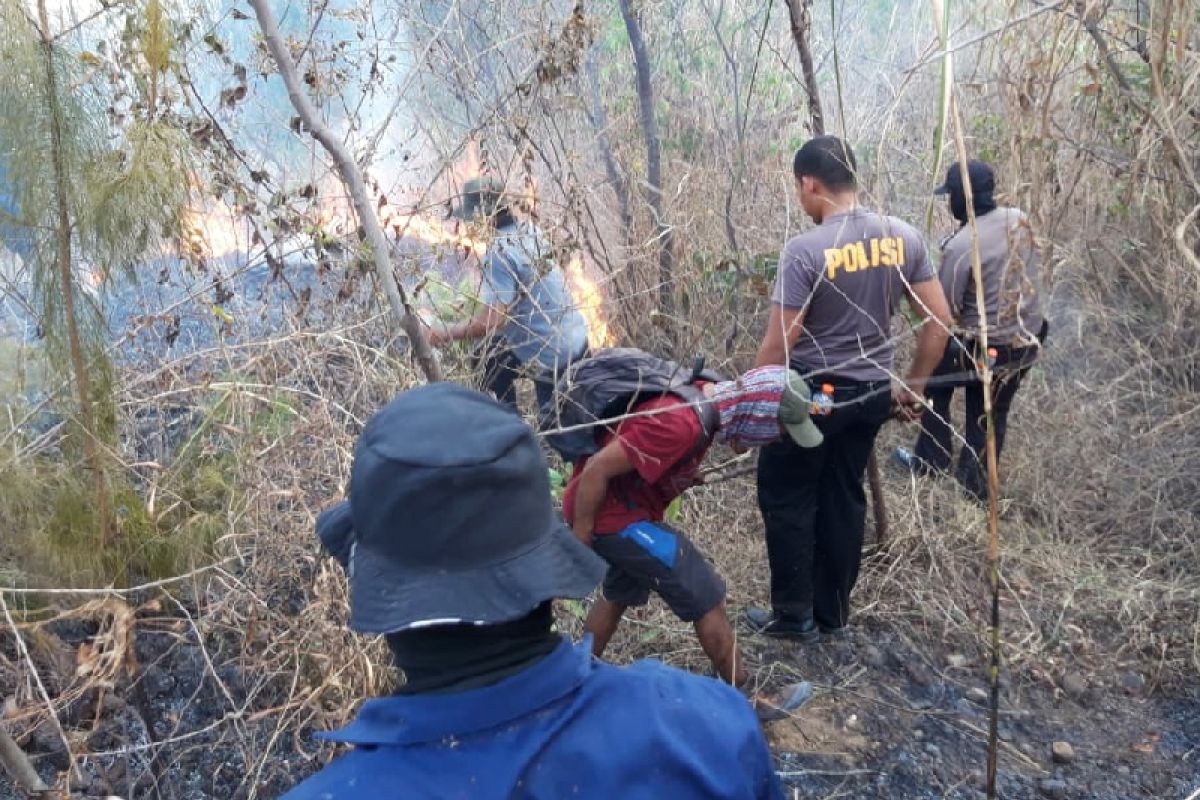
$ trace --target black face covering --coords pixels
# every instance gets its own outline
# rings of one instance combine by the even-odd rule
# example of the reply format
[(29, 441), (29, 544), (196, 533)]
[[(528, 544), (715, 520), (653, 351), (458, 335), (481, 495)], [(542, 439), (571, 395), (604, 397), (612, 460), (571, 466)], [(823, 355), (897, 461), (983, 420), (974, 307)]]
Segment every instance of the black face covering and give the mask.
[(385, 637), (397, 665), (405, 674), (406, 682), (397, 694), (445, 693), (465, 691), (494, 684), (523, 670), (545, 657), (559, 645), (563, 638), (551, 631), (553, 621), (551, 601), (546, 601), (525, 617), (510, 622), (492, 625), (452, 625), (413, 629), (390, 634)]
[[(953, 217), (961, 223), (966, 224), (968, 220), (965, 192), (960, 188), (952, 188), (949, 193), (949, 208)], [(989, 213), (997, 207), (991, 191), (974, 195), (972, 199), (976, 217)]]

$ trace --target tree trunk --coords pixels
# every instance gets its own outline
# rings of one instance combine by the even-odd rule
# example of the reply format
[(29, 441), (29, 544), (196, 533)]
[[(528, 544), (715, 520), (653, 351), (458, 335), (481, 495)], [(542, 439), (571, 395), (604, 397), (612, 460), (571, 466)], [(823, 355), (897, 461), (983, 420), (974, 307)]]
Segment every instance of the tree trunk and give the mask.
[(800, 58), (804, 85), (808, 100), (812, 133), (817, 136), (825, 134), (824, 116), (809, 41), (809, 33), (811, 29), (811, 0), (787, 0), (792, 36)]
[(394, 317), (411, 343), (416, 359), (427, 379), (432, 382), (441, 380), (441, 371), (419, 322), (403, 290), (398, 284), (393, 273), (387, 242), (366, 189), (361, 171), (346, 148), (321, 120), (298, 80), (294, 63), (280, 36), (276, 20), (267, 0), (250, 0), (265, 40), (287, 89), (290, 101), (304, 124), (332, 158), (349, 192), (372, 255), (377, 278), (383, 287)]
[(620, 8), (635, 59), (636, 81), (639, 100), (640, 120), (647, 153), (647, 200), (654, 218), (656, 237), (659, 241), (659, 277), (660, 311), (669, 317), (674, 314), (673, 273), (673, 232), (665, 217), (662, 186), (660, 145), (655, 117), (653, 93), (650, 76), (650, 62), (638, 20), (631, 8), (631, 0), (619, 0)]
[(602, 158), (609, 183), (617, 197), (622, 227), (623, 240), (627, 245), (630, 240), (633, 226), (633, 219), (627, 182), (616, 161), (608, 131), (609, 123), (600, 92), (599, 78), (593, 50), (589, 50), (586, 57), (585, 67), (591, 98), (591, 106), (588, 113), (589, 118), (596, 131), (596, 142)]
[(52, 163), (56, 209), (56, 264), (63, 294), (65, 323), (67, 330), (69, 352), (82, 430), (82, 446), (85, 462), (94, 482), (101, 547), (106, 551), (110, 541), (111, 532), (107, 487), (101, 453), (96, 441), (97, 432), (90, 377), (87, 368), (77, 314), (75, 277), (72, 262), (71, 227), (61, 116), (52, 40), (45, 0), (38, 0), (39, 24), (46, 71), (46, 87), (50, 116), (50, 155)]

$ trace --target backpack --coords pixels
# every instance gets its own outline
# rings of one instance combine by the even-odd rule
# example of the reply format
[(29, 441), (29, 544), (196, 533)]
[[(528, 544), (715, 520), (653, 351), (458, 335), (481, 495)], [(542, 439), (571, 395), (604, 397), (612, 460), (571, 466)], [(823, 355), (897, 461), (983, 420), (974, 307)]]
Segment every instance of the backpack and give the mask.
[(700, 445), (707, 447), (719, 425), (719, 415), (714, 404), (706, 401), (697, 381), (722, 381), (723, 376), (704, 368), (703, 358), (698, 358), (691, 369), (634, 348), (609, 348), (595, 351), (585, 358), (572, 364), (559, 380), (554, 396), (539, 412), (539, 427), (547, 443), (569, 464), (599, 451), (598, 434), (613, 427), (594, 424), (629, 414), (638, 403), (671, 394), (691, 404), (699, 418), (705, 436)]

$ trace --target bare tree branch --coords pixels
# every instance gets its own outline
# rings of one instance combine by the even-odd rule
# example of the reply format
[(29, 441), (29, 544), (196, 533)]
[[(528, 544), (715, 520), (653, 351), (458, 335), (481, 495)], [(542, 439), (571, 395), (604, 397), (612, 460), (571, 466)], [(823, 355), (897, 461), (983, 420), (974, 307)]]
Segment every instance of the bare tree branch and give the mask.
[(811, 127), (814, 135), (823, 135), (825, 131), (824, 117), (818, 84), (816, 79), (809, 39), (811, 27), (811, 0), (786, 0), (789, 12), (791, 33), (800, 57), (804, 86), (808, 98)]
[(288, 91), (289, 99), (306, 127), (331, 156), (350, 194), (372, 256), (377, 277), (383, 287), (395, 319), (411, 343), (417, 360), (428, 381), (441, 381), (441, 371), (422, 328), (403, 290), (396, 281), (389, 256), (389, 248), (366, 189), (361, 170), (342, 142), (338, 140), (320, 118), (301, 86), (293, 61), (280, 35), (276, 20), (267, 0), (251, 0), (260, 28)]
[(0, 722), (0, 763), (16, 782), (30, 792), (39, 793), (49, 791), (47, 785), (43, 782), (26, 755), (14, 741), (4, 725)]

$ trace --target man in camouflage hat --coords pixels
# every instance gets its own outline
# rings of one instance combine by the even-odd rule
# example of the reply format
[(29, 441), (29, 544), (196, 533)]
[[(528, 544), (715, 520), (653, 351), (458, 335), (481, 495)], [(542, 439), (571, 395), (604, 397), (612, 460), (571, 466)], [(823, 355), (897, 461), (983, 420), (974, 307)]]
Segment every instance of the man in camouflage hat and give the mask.
[(521, 376), (532, 378), (539, 407), (550, 401), (558, 375), (587, 352), (587, 325), (568, 289), (565, 277), (555, 259), (552, 247), (536, 225), (518, 220), (502, 181), (486, 175), (466, 182), (460, 204), (453, 214), (460, 219), (481, 222), (488, 240), (484, 258), (479, 310), (470, 319), (431, 330), (430, 339), (434, 347), (458, 340), (478, 341), (473, 358), (483, 374), (482, 388), (516, 411), (516, 379)]

